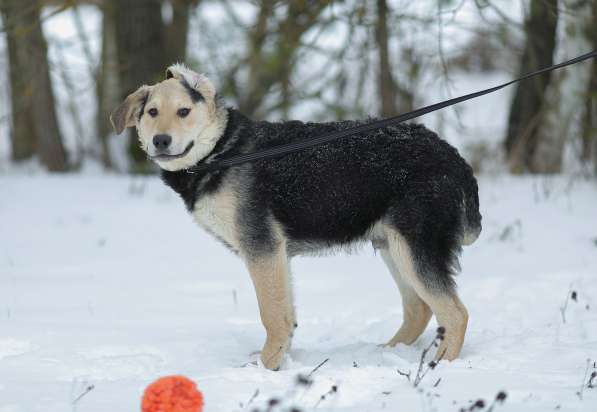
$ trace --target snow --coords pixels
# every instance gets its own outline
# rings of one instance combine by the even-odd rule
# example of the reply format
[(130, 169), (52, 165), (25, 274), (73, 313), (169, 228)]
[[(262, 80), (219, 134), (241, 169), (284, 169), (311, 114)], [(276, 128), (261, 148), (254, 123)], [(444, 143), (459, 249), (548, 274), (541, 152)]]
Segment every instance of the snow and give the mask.
[[(589, 359), (597, 360), (597, 251), (596, 182), (568, 177), (513, 177), (484, 175), (480, 180), (484, 231), (477, 242), (464, 250), (458, 283), (461, 296), (471, 316), (461, 360), (439, 364), (416, 389), (397, 370), (415, 373), (422, 349), (434, 338), (434, 322), (413, 347), (379, 348), (398, 329), (402, 312), (398, 291), (378, 256), (367, 246), (358, 255), (293, 260), (294, 285), (299, 325), (292, 348), (281, 371), (275, 373), (250, 364), (265, 339), (252, 286), (242, 262), (194, 224), (180, 200), (156, 178), (136, 178), (107, 175), (38, 175), (29, 177), (16, 173), (0, 176), (0, 356), (0, 408), (1, 412), (139, 410), (141, 392), (152, 381), (167, 374), (184, 374), (195, 380), (206, 398), (206, 411), (241, 411), (264, 406), (270, 397), (284, 398), (286, 403), (308, 412), (334, 384), (339, 390), (323, 399), (316, 410), (351, 411), (456, 411), (480, 398), (490, 401), (502, 389), (509, 397), (495, 411), (597, 410), (597, 389), (585, 389), (581, 400), (578, 395)], [(311, 388), (295, 387), (296, 374), (306, 374), (328, 357), (329, 361), (313, 374)], [(572, 289), (577, 292), (577, 300), (568, 301), (564, 322), (560, 310)], [(258, 388), (259, 394), (249, 407), (242, 408)], [(73, 405), (73, 401), (93, 384), (93, 388)]]

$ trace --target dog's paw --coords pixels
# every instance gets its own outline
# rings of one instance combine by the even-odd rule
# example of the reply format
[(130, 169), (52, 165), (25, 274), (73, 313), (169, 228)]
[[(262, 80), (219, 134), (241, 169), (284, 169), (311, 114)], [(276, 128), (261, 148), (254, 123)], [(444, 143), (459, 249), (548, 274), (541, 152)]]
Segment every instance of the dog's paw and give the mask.
[(260, 358), (262, 363), (264, 367), (270, 370), (278, 371), (283, 360), (289, 345), (289, 342), (272, 342), (268, 340), (265, 345), (261, 353)]
[(403, 339), (399, 339), (401, 338), (395, 336), (387, 342), (382, 344), (378, 344), (378, 347), (385, 348), (393, 348), (400, 344), (408, 345), (411, 344), (407, 342)]
[(379, 344), (378, 343), (378, 347), (385, 348), (392, 348), (396, 347), (398, 343), (405, 343), (394, 339), (392, 339), (385, 343)]

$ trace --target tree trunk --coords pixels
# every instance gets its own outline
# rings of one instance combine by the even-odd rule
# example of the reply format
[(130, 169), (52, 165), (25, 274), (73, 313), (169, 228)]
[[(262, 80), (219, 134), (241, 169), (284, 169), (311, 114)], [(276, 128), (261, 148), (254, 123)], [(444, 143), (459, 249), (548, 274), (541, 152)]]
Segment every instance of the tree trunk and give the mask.
[[(162, 80), (165, 68), (164, 53), (164, 25), (162, 21), (161, 0), (112, 0), (108, 5), (112, 7), (115, 19), (115, 28), (120, 86), (122, 100), (128, 95), (144, 84), (151, 84)], [(136, 132), (132, 128), (128, 132), (128, 151), (130, 163), (130, 171), (138, 173), (146, 173), (151, 170), (151, 166), (139, 144)]]
[(14, 11), (11, 11), (7, 1), (2, 1), (0, 5), (2, 8), (2, 13), (4, 25), (7, 29), (7, 41), (10, 85), (11, 85), (11, 99), (12, 128), (11, 133), (12, 159), (17, 161), (31, 158), (35, 153), (35, 138), (31, 123), (29, 104), (29, 97), (23, 93), (27, 86), (27, 81), (24, 74), (20, 69), (20, 64), (24, 50), (20, 49), (19, 42), (15, 39), (14, 31), (15, 21), (11, 21)]
[[(532, 171), (532, 160), (538, 140), (538, 128), (541, 122), (542, 112), (542, 105), (545, 99), (545, 90), (550, 81), (551, 73), (547, 73), (528, 80), (518, 85), (510, 109), (507, 134), (504, 144), (511, 171), (518, 174), (527, 171)], [(553, 64), (553, 55), (555, 47), (558, 16), (557, 0), (531, 0), (530, 14), (525, 24), (526, 44), (521, 60), (519, 73), (523, 74)]]
[[(591, 74), (587, 84), (585, 100), (585, 111), (582, 124), (582, 145), (581, 160), (588, 161), (591, 159), (591, 148), (597, 141), (597, 59), (593, 59), (591, 66)], [(594, 42), (593, 50), (597, 50), (597, 42)], [(597, 157), (593, 158), (597, 166)]]
[(586, 117), (583, 124), (583, 140), (587, 146), (587, 152), (590, 152), (592, 147), (592, 155), (595, 175), (597, 176), (597, 61), (594, 60), (592, 64), (592, 75), (589, 86), (586, 107)]
[(47, 45), (43, 35), (39, 15), (35, 0), (17, 1), (24, 8), (29, 7), (33, 10), (31, 14), (31, 19), (34, 23), (28, 40), (29, 50), (27, 61), (23, 63), (30, 75), (30, 80), (32, 89), (31, 102), (32, 118), (37, 140), (37, 150), (42, 163), (51, 171), (63, 171), (67, 169), (67, 160), (55, 112), (55, 105), (47, 55)]
[(9, 48), (12, 107), (13, 111), (13, 148), (13, 155), (16, 159), (20, 156), (28, 157), (31, 153), (31, 142), (35, 142), (35, 147), (41, 161), (50, 171), (62, 171), (67, 169), (66, 153), (62, 141), (55, 112), (55, 105), (47, 57), (47, 45), (42, 31), (40, 19), (40, 3), (35, 0), (0, 0), (0, 6), (7, 32)]
[[(547, 88), (542, 118), (538, 131), (537, 145), (531, 163), (531, 171), (538, 173), (558, 173), (562, 171), (564, 150), (571, 144), (577, 147), (578, 141), (578, 136), (583, 136), (583, 122), (590, 108), (586, 107), (590, 101), (589, 97), (592, 62), (575, 65), (552, 74), (552, 80)], [(568, 13), (560, 15), (563, 35), (558, 45), (558, 55), (564, 60), (584, 53), (593, 47), (590, 36), (595, 30), (594, 21), (592, 17), (591, 2), (597, 2), (592, 0), (583, 0), (567, 6)], [(582, 147), (578, 157), (583, 158), (584, 147)]]
[(259, 103), (258, 99), (261, 99), (261, 94), (257, 97), (257, 90), (263, 88), (260, 74), (260, 67), (262, 67), (263, 54), (262, 47), (267, 37), (267, 30), (268, 22), (273, 12), (276, 0), (261, 0), (259, 11), (256, 18), (256, 21), (248, 35), (249, 46), (246, 58), (248, 69), (248, 78), (246, 88), (248, 92), (243, 96), (239, 96), (238, 106), (240, 111), (253, 118), (258, 108)]
[(116, 32), (114, 11), (110, 4), (102, 4), (103, 17), (102, 18), (102, 38), (101, 61), (96, 77), (97, 110), (96, 117), (97, 134), (101, 145), (101, 161), (103, 166), (107, 169), (111, 169), (114, 167), (110, 152), (109, 137), (113, 135), (109, 120), (109, 114), (119, 103), (121, 98), (119, 80), (118, 62), (116, 38)]
[(397, 115), (397, 93), (396, 84), (392, 75), (392, 69), (389, 57), (387, 18), (388, 10), (386, 0), (377, 0), (377, 24), (375, 32), (376, 41), (379, 55), (379, 63), (378, 84), (379, 96), (381, 103), (381, 116), (386, 117)]
[(166, 47), (164, 51), (165, 55), (165, 61), (166, 65), (184, 61), (186, 59), (187, 39), (190, 13), (192, 8), (198, 4), (198, 0), (171, 0), (172, 10), (172, 19), (165, 29), (165, 41)]
[[(585, 111), (582, 122), (582, 146), (581, 159), (586, 162), (593, 158), (595, 175), (597, 175), (597, 59), (593, 59), (591, 65), (591, 71), (586, 90), (585, 101)], [(586, 34), (591, 44), (593, 50), (597, 50), (597, 26), (593, 23), (597, 21), (597, 0), (592, 0), (591, 5), (592, 11), (591, 15), (593, 24), (588, 24), (585, 28)]]

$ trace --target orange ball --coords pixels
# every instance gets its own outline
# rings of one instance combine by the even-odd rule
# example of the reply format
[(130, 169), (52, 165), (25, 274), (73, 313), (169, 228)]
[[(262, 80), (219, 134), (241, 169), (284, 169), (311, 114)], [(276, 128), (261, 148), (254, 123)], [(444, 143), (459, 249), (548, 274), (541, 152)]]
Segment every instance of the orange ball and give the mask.
[(141, 406), (142, 412), (202, 412), (204, 403), (203, 397), (202, 393), (198, 390), (195, 383), (191, 380), (183, 376), (167, 376), (158, 379), (147, 387), (144, 393)]

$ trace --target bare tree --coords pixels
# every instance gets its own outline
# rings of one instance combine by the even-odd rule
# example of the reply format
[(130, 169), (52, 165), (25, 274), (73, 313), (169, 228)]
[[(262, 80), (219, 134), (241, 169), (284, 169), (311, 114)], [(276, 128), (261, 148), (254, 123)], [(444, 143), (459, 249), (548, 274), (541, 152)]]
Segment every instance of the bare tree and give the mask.
[[(590, 160), (591, 156), (593, 157), (595, 175), (597, 175), (597, 59), (593, 59), (591, 65), (591, 71), (586, 90), (585, 101), (585, 111), (582, 123), (582, 147), (581, 158), (584, 162)], [(597, 21), (597, 0), (592, 0), (591, 5), (592, 11), (591, 15), (593, 23), (586, 26), (585, 29), (587, 36), (589, 39), (593, 50), (597, 50), (597, 28), (594, 23)]]
[(116, 32), (114, 11), (110, 4), (101, 4), (102, 12), (102, 44), (100, 65), (96, 74), (96, 85), (97, 105), (96, 128), (101, 150), (101, 162), (106, 169), (111, 169), (114, 167), (110, 152), (109, 142), (109, 138), (112, 134), (112, 129), (108, 120), (110, 112), (119, 102), (121, 97), (120, 92)]
[(187, 39), (189, 23), (189, 16), (192, 8), (199, 4), (199, 0), (170, 0), (172, 16), (169, 23), (165, 25), (165, 43), (167, 46), (164, 51), (166, 64), (170, 64), (179, 61), (183, 61), (186, 59)]
[[(579, 140), (578, 136), (584, 136), (590, 116), (590, 106), (591, 82), (591, 62), (572, 66), (552, 74), (552, 79), (546, 90), (540, 123), (537, 129), (537, 140), (535, 150), (530, 161), (530, 170), (539, 173), (559, 173), (562, 169), (564, 151), (566, 147), (581, 148), (575, 152), (581, 160), (590, 153), (590, 144), (585, 138)], [(591, 8), (596, 1), (590, 0), (582, 0), (573, 3), (565, 4), (566, 12), (560, 14), (561, 35), (557, 45), (558, 53), (565, 59), (581, 54), (593, 47), (590, 37), (596, 30)]]
[[(316, 2), (303, 1), (283, 2), (276, 0), (262, 0), (260, 6), (255, 23), (248, 34), (248, 51), (245, 60), (248, 72), (248, 81), (242, 91), (235, 85), (236, 81), (234, 77), (238, 72), (233, 72), (229, 81), (229, 87), (238, 92), (239, 109), (250, 116), (260, 118), (264, 117), (263, 111), (265, 98), (272, 90), (274, 86), (280, 86), (281, 98), (278, 107), (282, 110), (283, 116), (287, 115), (291, 102), (291, 77), (295, 64), (296, 54), (301, 45), (301, 41), (304, 35), (318, 20), (322, 11), (330, 4), (332, 0), (324, 0)], [(274, 14), (275, 7), (285, 8), (285, 12), (281, 18)], [(270, 41), (272, 46), (267, 46)]]
[(17, 24), (16, 20), (10, 21), (15, 12), (11, 8), (13, 5), (6, 1), (1, 1), (0, 6), (5, 27), (6, 27), (10, 83), (11, 89), (12, 128), (11, 133), (12, 159), (16, 161), (31, 158), (35, 153), (35, 137), (31, 126), (29, 104), (29, 97), (23, 91), (27, 86), (27, 80), (20, 68), (20, 64), (24, 50), (20, 49), (19, 42), (16, 37), (15, 32)]
[(35, 150), (43, 164), (51, 171), (62, 171), (67, 169), (67, 160), (55, 112), (55, 105), (47, 56), (47, 45), (41, 28), (40, 13), (42, 3), (36, 0), (0, 0), (0, 11), (2, 15), (7, 36), (10, 63), (9, 67), (11, 84), (13, 159), (29, 158)]
[[(542, 111), (542, 105), (545, 100), (545, 91), (552, 75), (547, 73), (529, 80), (522, 85), (517, 86), (510, 110), (508, 122), (508, 129), (504, 144), (511, 171), (517, 173), (528, 171), (533, 172), (532, 160), (539, 136), (538, 127), (541, 121)], [(558, 20), (558, 7), (557, 0), (532, 0), (530, 6), (530, 13), (525, 24), (526, 42), (521, 59), (519, 72), (523, 74), (553, 64), (553, 57), (556, 41), (556, 31)]]
[(396, 84), (392, 75), (392, 69), (389, 57), (388, 34), (387, 20), (388, 8), (386, 0), (377, 0), (377, 23), (375, 33), (379, 57), (378, 89), (381, 102), (381, 116), (386, 117), (396, 115), (397, 111), (397, 89)]

